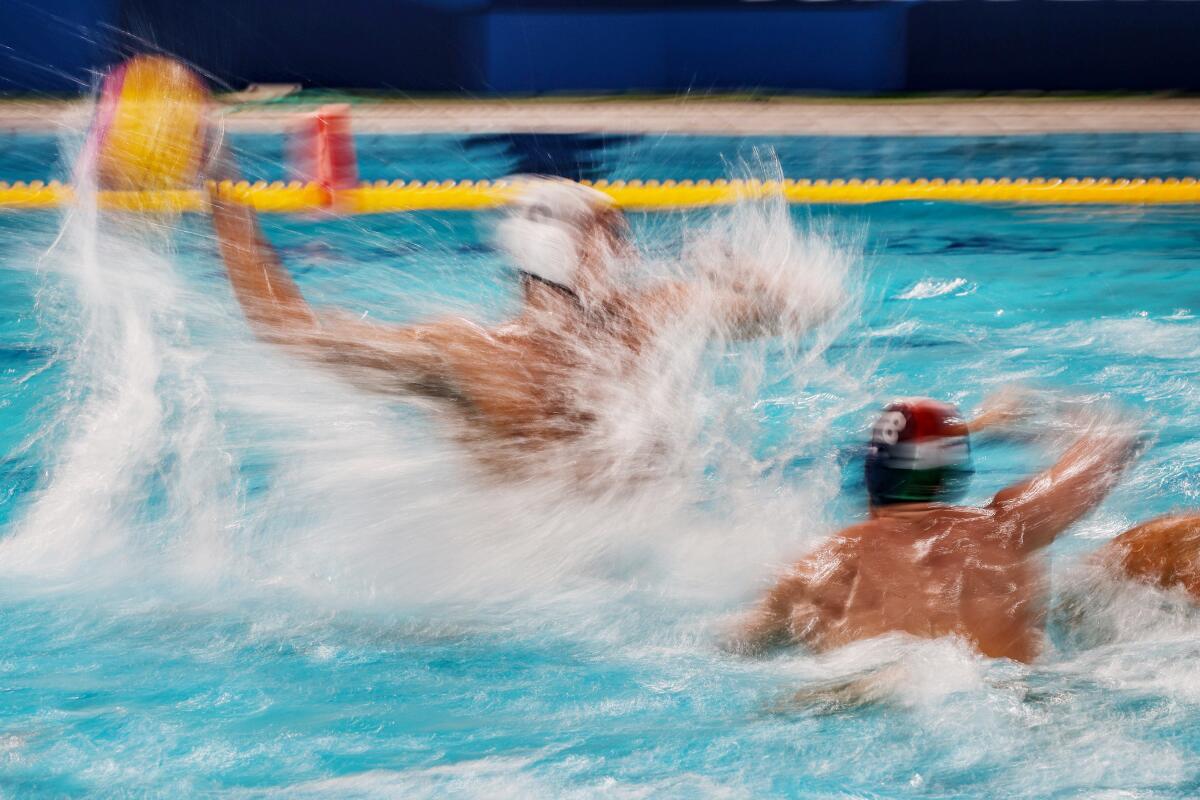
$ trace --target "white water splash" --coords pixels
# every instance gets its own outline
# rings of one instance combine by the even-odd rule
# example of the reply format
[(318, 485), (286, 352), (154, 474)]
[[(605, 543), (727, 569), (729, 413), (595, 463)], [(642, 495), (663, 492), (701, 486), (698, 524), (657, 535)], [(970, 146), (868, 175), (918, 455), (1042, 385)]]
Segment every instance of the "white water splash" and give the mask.
[[(146, 595), (198, 592), (233, 602), (247, 593), (328, 608), (411, 610), (473, 620), (509, 607), (554, 609), (555, 623), (579, 630), (603, 627), (596, 608), (620, 606), (633, 594), (716, 608), (753, 593), (773, 563), (791, 556), (830, 527), (822, 510), (839, 489), (839, 476), (827, 466), (826, 438), (835, 416), (869, 400), (868, 380), (824, 359), (830, 344), (855, 314), (857, 247), (819, 229), (796, 229), (783, 202), (744, 205), (709, 216), (673, 251), (652, 253), (643, 266), (699, 286), (695, 310), (662, 334), (627, 381), (593, 381), (597, 426), (586, 447), (603, 452), (614, 490), (580, 493), (564, 482), (529, 476), (507, 484), (483, 480), (452, 438), (454, 424), (439, 407), (370, 395), (252, 339), (225, 286), (198, 283), (193, 262), (179, 256), (179, 237), (192, 237), (192, 227), (105, 215), (83, 204), (67, 216), (62, 243), (46, 261), (57, 290), (43, 304), (44, 323), (70, 342), (63, 354), (67, 373), (56, 421), (37, 437), (48, 454), (47, 478), (13, 533), (2, 542), (4, 568), (80, 587), (95, 586)], [(730, 280), (758, 281), (786, 299), (783, 338), (741, 343), (714, 330), (706, 304)], [(766, 454), (753, 451), (764, 386), (809, 415), (783, 443)], [(779, 478), (763, 478), (798, 456), (817, 458), (803, 490), (779, 492)], [(219, 268), (215, 248), (209, 243), (191, 258), (204, 262), (201, 274)]]
[[(923, 279), (895, 297), (896, 299), (905, 300), (919, 300), (930, 299), (952, 293), (968, 284), (966, 279), (960, 277), (948, 280)], [(972, 288), (958, 294), (968, 294), (974, 289)]]

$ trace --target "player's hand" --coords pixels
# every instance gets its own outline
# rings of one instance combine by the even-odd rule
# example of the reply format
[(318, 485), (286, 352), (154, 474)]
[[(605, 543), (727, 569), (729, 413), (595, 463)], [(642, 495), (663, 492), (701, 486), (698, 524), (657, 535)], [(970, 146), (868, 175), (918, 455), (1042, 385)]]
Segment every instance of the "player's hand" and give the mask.
[(978, 412), (968, 423), (969, 431), (974, 434), (987, 430), (990, 433), (1011, 433), (1032, 418), (1038, 405), (1039, 393), (1026, 386), (1018, 384), (1009, 384), (989, 394), (980, 405)]

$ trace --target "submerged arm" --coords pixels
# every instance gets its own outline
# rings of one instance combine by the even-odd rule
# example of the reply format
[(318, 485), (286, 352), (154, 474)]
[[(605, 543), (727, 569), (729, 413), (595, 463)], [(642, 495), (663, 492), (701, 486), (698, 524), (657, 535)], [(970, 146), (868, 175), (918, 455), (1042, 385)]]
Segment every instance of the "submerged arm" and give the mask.
[(752, 284), (739, 279), (718, 288), (715, 303), (718, 314), (726, 326), (727, 335), (735, 339), (747, 339), (780, 334), (784, 329), (787, 304), (780, 290), (765, 284)]
[(823, 623), (841, 616), (849, 599), (857, 570), (852, 551), (844, 537), (838, 537), (797, 563), (777, 582), (743, 625), (737, 636), (737, 648), (748, 653), (758, 653), (776, 646), (809, 639)]
[(789, 618), (793, 605), (804, 600), (809, 590), (809, 579), (797, 565), (792, 572), (782, 577), (745, 621), (737, 632), (735, 646), (738, 651), (748, 654), (757, 654), (787, 644), (790, 638)]
[(785, 334), (799, 334), (817, 326), (831, 317), (842, 304), (844, 293), (840, 283), (818, 287), (810, 283), (803, 285), (793, 283), (784, 275), (776, 275), (724, 264), (724, 268), (708, 270), (702, 279), (692, 282), (671, 282), (652, 288), (645, 295), (650, 305), (668, 313), (681, 314), (704, 312), (723, 336), (737, 340)]
[(728, 338), (741, 340), (777, 334), (783, 330), (786, 305), (781, 296), (767, 289), (756, 291), (739, 282), (722, 285), (696, 285), (672, 282), (649, 289), (642, 297), (646, 307), (668, 316), (681, 316), (701, 309), (711, 314), (712, 320)]

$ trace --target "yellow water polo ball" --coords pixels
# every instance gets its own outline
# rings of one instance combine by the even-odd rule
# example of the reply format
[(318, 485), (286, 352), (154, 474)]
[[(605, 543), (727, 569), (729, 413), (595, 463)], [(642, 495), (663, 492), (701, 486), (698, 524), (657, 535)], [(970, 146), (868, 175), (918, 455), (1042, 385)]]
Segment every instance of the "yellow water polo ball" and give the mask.
[(160, 56), (137, 56), (114, 70), (105, 80), (92, 129), (89, 146), (94, 149), (97, 180), (102, 188), (132, 190), (183, 189), (195, 183), (202, 158), (205, 136), (205, 116), (208, 94), (203, 82), (192, 70), (175, 60)]

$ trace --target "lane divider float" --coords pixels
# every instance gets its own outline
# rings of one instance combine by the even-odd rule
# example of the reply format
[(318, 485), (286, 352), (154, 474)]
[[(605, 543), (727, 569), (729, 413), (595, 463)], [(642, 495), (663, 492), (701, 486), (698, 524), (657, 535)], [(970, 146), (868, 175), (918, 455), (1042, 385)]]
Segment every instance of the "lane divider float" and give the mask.
[[(861, 204), (903, 201), (1063, 205), (1090, 204), (1125, 205), (1168, 204), (1200, 204), (1200, 182), (1195, 177), (1118, 179), (1096, 178), (901, 179), (765, 180), (598, 181), (585, 183), (610, 195), (618, 206), (631, 210), (661, 210), (695, 208), (780, 197), (795, 204)], [(480, 210), (503, 206), (520, 190), (521, 181), (396, 181), (363, 182), (351, 188), (335, 189), (318, 182), (222, 182), (218, 189), (224, 197), (250, 204), (262, 212), (295, 213), (326, 211), (347, 214), (391, 213), (424, 210)], [(204, 212), (208, 207), (207, 190), (159, 190), (145, 191), (102, 191), (95, 193), (100, 208), (155, 213)], [(75, 202), (74, 188), (56, 181), (0, 182), (0, 209), (51, 208)]]

